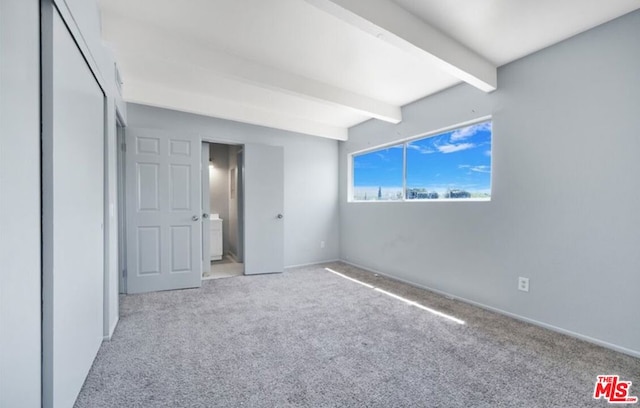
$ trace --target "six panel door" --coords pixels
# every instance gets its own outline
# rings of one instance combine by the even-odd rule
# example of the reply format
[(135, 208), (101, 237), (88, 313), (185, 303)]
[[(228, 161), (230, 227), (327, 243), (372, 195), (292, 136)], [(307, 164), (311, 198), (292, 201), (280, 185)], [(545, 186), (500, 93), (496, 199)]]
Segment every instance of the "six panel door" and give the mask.
[(202, 262), (202, 234), (200, 184), (200, 142), (197, 135), (177, 134), (148, 129), (126, 128), (126, 154), (127, 262), (127, 293), (136, 293), (197, 287), (201, 286)]

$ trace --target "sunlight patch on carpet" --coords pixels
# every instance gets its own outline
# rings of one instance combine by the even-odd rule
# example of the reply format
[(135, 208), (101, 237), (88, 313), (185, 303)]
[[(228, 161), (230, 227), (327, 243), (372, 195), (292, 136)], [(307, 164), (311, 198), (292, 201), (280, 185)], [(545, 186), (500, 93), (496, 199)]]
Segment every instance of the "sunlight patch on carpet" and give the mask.
[(371, 289), (374, 289), (375, 287), (371, 285), (358, 280), (347, 276), (331, 269), (330, 268), (326, 268), (324, 269), (343, 278), (359, 284)]
[(368, 288), (372, 289), (377, 292), (381, 293), (408, 304), (408, 305), (413, 306), (430, 313), (454, 322), (461, 325), (465, 325), (465, 321), (431, 308), (427, 307), (416, 302), (402, 297), (374, 286), (350, 277), (333, 270), (329, 268), (323, 268), (327, 271), (346, 279), (359, 284)]

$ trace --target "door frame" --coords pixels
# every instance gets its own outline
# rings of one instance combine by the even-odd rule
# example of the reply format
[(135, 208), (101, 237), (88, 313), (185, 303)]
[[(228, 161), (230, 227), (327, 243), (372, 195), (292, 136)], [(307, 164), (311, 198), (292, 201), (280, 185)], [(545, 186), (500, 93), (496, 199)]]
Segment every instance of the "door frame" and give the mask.
[(202, 224), (202, 274), (203, 276), (208, 267), (210, 270), (210, 224), (209, 215), (211, 211), (210, 204), (210, 176), (209, 172), (210, 150), (210, 146), (208, 142), (200, 142), (201, 150), (201, 190)]
[(119, 112), (116, 112), (116, 122), (117, 178), (117, 208), (118, 230), (118, 281), (119, 294), (126, 294), (126, 278), (125, 274), (127, 258), (126, 242), (126, 199), (125, 188), (126, 184), (125, 167), (125, 135), (126, 127), (124, 122), (120, 116)]
[[(127, 278), (126, 274), (127, 256), (127, 247), (126, 230), (127, 226), (126, 209), (126, 162), (125, 158), (126, 148), (125, 138), (126, 126), (123, 120), (118, 115), (117, 120), (117, 175), (118, 231), (118, 264), (119, 294), (127, 294)], [(213, 144), (224, 144), (230, 146), (239, 146), (241, 152), (245, 144), (228, 140), (205, 137), (201, 137), (200, 142), (201, 156), (203, 143)], [(210, 231), (205, 231), (204, 224), (202, 231), (203, 235), (202, 242), (205, 243), (204, 234)], [(208, 182), (206, 188), (207, 195), (211, 194)], [(202, 188), (201, 194), (205, 194), (204, 183), (202, 183)], [(238, 236), (244, 237), (244, 233)], [(240, 245), (244, 246), (244, 242)], [(203, 250), (203, 258), (205, 252)], [(243, 205), (242, 210), (245, 210)], [(242, 214), (243, 219), (245, 214)], [(242, 195), (244, 198), (244, 191)]]
[[(126, 186), (126, 165), (124, 156), (126, 151), (124, 135), (126, 128), (118, 116), (118, 129), (117, 133), (118, 155), (118, 178), (117, 182), (118, 198), (118, 241), (119, 249), (118, 253), (119, 283), (119, 290), (121, 294), (127, 294), (126, 279), (126, 264), (127, 260), (126, 233), (126, 196), (125, 192)], [(237, 181), (238, 185), (237, 195), (244, 201), (245, 197), (245, 185), (244, 180), (240, 181), (239, 176), (244, 177), (245, 143), (227, 139), (200, 135), (200, 141), (199, 145), (201, 156), (203, 143), (216, 144), (221, 144), (239, 147), (238, 154), (242, 154), (243, 160), (242, 165), (243, 169), (238, 171)], [(246, 207), (243, 202), (238, 209), (238, 236), (239, 244), (242, 248), (242, 256), (245, 257), (246, 246), (244, 241), (246, 240), (245, 227), (244, 223)], [(209, 183), (207, 183), (206, 194), (210, 195)], [(202, 234), (208, 233), (203, 227)], [(205, 194), (204, 187), (201, 193)], [(204, 236), (202, 241), (204, 245)]]
[(244, 263), (245, 259), (245, 207), (246, 209), (245, 200), (245, 163), (244, 144), (237, 152), (236, 157), (237, 168), (236, 175), (236, 180), (237, 188), (236, 195), (238, 202), (238, 221), (237, 219), (238, 229), (237, 233), (238, 237), (237, 260)]
[[(235, 146), (239, 148), (238, 154), (242, 154), (245, 143), (201, 135), (201, 146), (204, 144), (220, 144), (230, 146)], [(238, 246), (244, 248), (244, 223), (239, 221), (244, 220), (244, 202), (243, 205), (238, 208)], [(240, 191), (236, 190), (236, 197), (241, 197), (244, 201), (244, 191)], [(240, 183), (238, 178), (239, 170), (236, 179), (237, 185), (243, 189), (244, 189), (244, 183)], [(210, 198), (210, 183), (206, 183), (206, 193)], [(203, 227), (203, 234), (209, 234), (209, 229), (205, 232)], [(241, 259), (235, 261), (243, 262), (243, 258), (240, 254)], [(237, 254), (231, 257), (236, 258)], [(204, 187), (202, 193), (205, 194)], [(203, 236), (203, 245), (205, 240)], [(243, 170), (240, 174), (244, 174)], [(203, 252), (203, 258), (204, 256), (204, 250)], [(204, 258), (203, 263), (204, 265)], [(244, 269), (243, 274), (244, 276)]]

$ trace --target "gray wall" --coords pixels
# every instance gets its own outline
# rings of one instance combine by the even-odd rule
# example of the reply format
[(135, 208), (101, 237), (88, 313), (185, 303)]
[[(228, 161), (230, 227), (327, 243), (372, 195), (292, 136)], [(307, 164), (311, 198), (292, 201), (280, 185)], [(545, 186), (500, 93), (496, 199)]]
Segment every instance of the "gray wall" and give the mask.
[[(166, 129), (199, 133), (204, 140), (225, 143), (257, 143), (284, 146), (285, 186), (285, 216), (284, 220), (285, 240), (285, 266), (291, 266), (337, 259), (339, 250), (338, 233), (338, 145), (336, 141), (241, 123), (141, 105), (127, 104), (128, 124), (131, 127)], [(326, 248), (320, 248), (320, 241), (326, 241)]]
[[(456, 296), (598, 342), (640, 357), (640, 332), (637, 322), (640, 299), (637, 292), (640, 287), (640, 185), (638, 181), (640, 141), (640, 12), (636, 12), (498, 69), (499, 91), (486, 95), (464, 84), (403, 108), (403, 123), (392, 125), (372, 120), (350, 130), (350, 140), (340, 145), (340, 174), (341, 258), (400, 279)], [(486, 115), (494, 115), (492, 202), (366, 203), (347, 203), (347, 153), (447, 126)], [(530, 293), (516, 290), (517, 276), (530, 277)]]
[(40, 407), (41, 401), (41, 337), (40, 206), (40, 144), (39, 1), (0, 0), (0, 407)]

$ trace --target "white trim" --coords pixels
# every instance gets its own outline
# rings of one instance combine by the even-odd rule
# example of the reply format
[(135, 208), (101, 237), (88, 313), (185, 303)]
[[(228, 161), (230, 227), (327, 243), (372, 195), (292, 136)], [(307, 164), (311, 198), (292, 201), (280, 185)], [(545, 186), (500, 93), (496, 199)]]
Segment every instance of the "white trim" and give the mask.
[[(456, 130), (484, 122), (492, 122), (493, 118), (490, 114), (482, 117), (460, 123), (435, 130), (400, 139), (374, 147), (370, 147), (347, 154), (347, 168), (348, 172), (347, 189), (347, 203), (383, 202), (387, 203), (392, 202), (468, 202), (491, 201), (491, 196), (486, 198), (436, 199), (406, 199), (407, 185), (407, 145), (414, 140), (420, 140), (441, 135), (450, 131)], [(402, 145), (403, 153), (402, 198), (397, 200), (357, 200), (353, 198), (354, 190), (354, 169), (353, 162), (355, 157), (366, 154), (390, 148), (398, 145)], [(491, 167), (489, 191), (492, 192), (493, 170), (493, 159), (491, 159)], [(493, 151), (493, 126), (491, 126), (491, 148)]]
[(415, 199), (381, 200), (351, 200), (347, 202), (349, 203), (406, 203), (439, 202), (454, 202), (458, 203), (463, 202), (490, 202), (492, 198), (488, 197), (486, 198), (465, 198), (453, 199), (449, 198), (427, 199)]
[(353, 154), (347, 154), (347, 195), (346, 199), (347, 203), (353, 202), (354, 190), (354, 177)]
[(119, 316), (117, 316), (116, 320), (115, 320), (113, 325), (110, 328), (108, 334), (104, 335), (103, 340), (106, 341), (110, 341), (112, 338), (116, 328), (119, 322)]
[(227, 255), (233, 259), (236, 263), (242, 263), (238, 258), (236, 254), (230, 250), (227, 250), (226, 252), (226, 256)]
[(640, 350), (634, 350), (601, 340), (556, 326), (533, 319), (510, 312), (459, 296), (453, 295), (447, 292), (439, 290), (407, 280), (396, 277), (392, 275), (369, 268), (360, 265), (346, 260), (339, 260), (348, 265), (398, 281), (422, 289), (430, 291), (443, 296), (448, 299), (460, 301), (474, 306), (519, 320), (546, 329), (597, 345), (602, 347), (638, 358), (640, 358)]
[(406, 201), (407, 185), (407, 148), (408, 142), (405, 141), (403, 144), (403, 159), (402, 174), (402, 201)]
[(302, 264), (291, 265), (285, 266), (285, 270), (289, 269), (312, 266), (317, 265), (321, 265), (334, 262), (343, 262), (339, 259), (333, 259), (331, 260), (323, 260), (321, 261), (308, 263)]
[(481, 117), (462, 122), (434, 130), (421, 133), (400, 139), (373, 147), (369, 147), (349, 153), (350, 157), (359, 155), (404, 143), (408, 143), (414, 140), (426, 138), (430, 136), (436, 136), (443, 133), (461, 128), (488, 121), (493, 120), (493, 115), (486, 115)]

